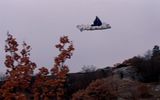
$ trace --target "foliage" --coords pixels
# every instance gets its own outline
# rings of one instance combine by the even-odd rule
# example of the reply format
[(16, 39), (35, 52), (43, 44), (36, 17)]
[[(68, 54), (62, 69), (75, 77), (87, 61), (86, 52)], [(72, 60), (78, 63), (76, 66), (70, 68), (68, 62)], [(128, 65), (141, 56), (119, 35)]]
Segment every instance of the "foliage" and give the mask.
[(151, 54), (149, 51), (144, 57), (138, 56), (136, 56), (128, 60), (124, 61), (126, 63), (130, 65), (135, 66), (135, 67), (140, 75), (142, 76), (142, 80), (140, 81), (148, 82), (159, 81), (160, 75), (160, 53), (159, 46), (155, 45), (154, 48), (153, 47)]
[(111, 80), (113, 79), (109, 78), (107, 80), (105, 79), (99, 79), (97, 80), (92, 82), (85, 90), (81, 90), (74, 94), (73, 95), (73, 100), (117, 100), (118, 94), (117, 95), (118, 91), (118, 87), (117, 89), (118, 84), (115, 84), (117, 83)]
[[(32, 98), (32, 99), (37, 100), (54, 100), (52, 99), (58, 100), (62, 100), (64, 95), (64, 85), (69, 71), (68, 66), (64, 64), (66, 60), (71, 58), (74, 48), (72, 42), (70, 41), (69, 40), (67, 36), (64, 36), (60, 38), (60, 43), (55, 46), (57, 47), (60, 52), (60, 54), (56, 57), (55, 58), (54, 62), (55, 62), (53, 67), (49, 72), (48, 69), (44, 67), (40, 68), (38, 73), (34, 76), (34, 81), (33, 78), (33, 73), (35, 68), (37, 67), (35, 63), (30, 60), (30, 53), (31, 47), (24, 42), (23, 42), (21, 51), (18, 47), (19, 45), (16, 40), (12, 35), (8, 33), (7, 36), (5, 48), (5, 52), (9, 54), (6, 55), (5, 65), (7, 68), (7, 77), (3, 85), (1, 86), (0, 91), (0, 99), (3, 100), (28, 100)], [(49, 78), (49, 73), (51, 73), (51, 75)]]
[(153, 49), (152, 50), (152, 58), (159, 56), (160, 56), (160, 50), (158, 45), (155, 45)]
[(47, 76), (49, 72), (45, 67), (43, 67), (39, 69), (40, 71), (36, 76), (36, 77), (33, 88), (34, 98), (38, 98), (34, 100), (47, 100), (53, 98), (57, 100), (62, 100), (64, 97), (64, 93), (65, 93), (64, 89), (64, 85), (66, 81), (67, 75), (69, 71), (68, 66), (64, 64), (66, 60), (71, 58), (73, 50), (74, 50), (72, 42), (70, 41), (69, 40), (67, 36), (65, 36), (60, 38), (60, 43), (55, 46), (57, 47), (60, 52), (60, 53), (54, 60), (55, 64), (54, 64), (52, 69), (49, 71), (51, 72), (51, 76), (50, 78), (48, 77)]
[(8, 69), (6, 73), (7, 74), (7, 78), (4, 84), (4, 85), (1, 86), (0, 93), (1, 97), (5, 100), (9, 100), (14, 99), (18, 100), (22, 99), (24, 100), (28, 99), (26, 97), (25, 90), (27, 90), (30, 86), (31, 79), (32, 77), (33, 71), (36, 67), (36, 64), (34, 62), (30, 61), (30, 53), (31, 47), (24, 42), (23, 42), (22, 46), (24, 47), (22, 49), (19, 53), (18, 50), (19, 50), (18, 48), (19, 44), (17, 43), (15, 38), (13, 38), (13, 36), (8, 33), (7, 36), (8, 36), (6, 40), (5, 51), (5, 52), (9, 53), (6, 56), (5, 65)]
[(79, 91), (73, 94), (73, 96), (72, 100), (115, 100), (119, 99), (126, 100), (141, 100), (141, 99), (153, 97), (151, 94), (151, 89), (149, 85), (148, 87), (145, 83), (141, 83), (137, 81), (129, 80), (123, 80), (118, 77), (115, 75), (102, 79), (99, 79), (95, 81), (92, 82), (87, 88), (83, 90), (79, 90)]
[(92, 72), (96, 71), (96, 67), (93, 65), (89, 65), (87, 66), (83, 66), (82, 68), (82, 72), (87, 73), (88, 72)]

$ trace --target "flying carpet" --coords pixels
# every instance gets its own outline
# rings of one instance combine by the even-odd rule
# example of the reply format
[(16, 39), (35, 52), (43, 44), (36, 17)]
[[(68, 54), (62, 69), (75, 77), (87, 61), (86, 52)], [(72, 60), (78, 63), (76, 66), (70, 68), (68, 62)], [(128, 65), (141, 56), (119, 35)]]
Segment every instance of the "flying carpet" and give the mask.
[(89, 31), (98, 30), (110, 29), (111, 28), (110, 24), (107, 24), (103, 22), (103, 24), (100, 19), (96, 16), (96, 17), (92, 25), (82, 25), (84, 24), (80, 25), (77, 25), (77, 27), (81, 32), (85, 30)]

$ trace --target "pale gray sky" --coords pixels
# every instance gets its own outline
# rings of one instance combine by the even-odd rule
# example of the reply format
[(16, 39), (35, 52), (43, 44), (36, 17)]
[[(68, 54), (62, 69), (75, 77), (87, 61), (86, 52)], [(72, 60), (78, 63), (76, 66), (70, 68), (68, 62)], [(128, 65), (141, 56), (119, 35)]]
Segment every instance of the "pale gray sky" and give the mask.
[[(31, 56), (34, 61), (40, 66), (45, 66), (51, 68), (53, 64), (54, 57), (58, 54), (54, 46), (58, 41), (59, 37), (65, 35), (69, 36), (70, 40), (72, 40), (76, 49), (72, 58), (73, 59), (66, 61), (70, 67), (71, 72), (80, 71), (83, 65), (94, 65), (98, 67), (102, 67), (111, 66), (116, 63), (121, 62), (126, 59), (139, 54), (143, 55), (147, 50), (152, 48), (155, 44), (160, 45), (160, 27), (160, 0), (0, 0), (0, 49), (0, 59), (1, 71), (4, 71), (3, 65), (4, 59), (4, 42), (6, 38), (6, 33), (8, 29), (16, 38), (20, 44), (24, 40), (32, 46)], [(80, 32), (76, 27), (76, 25), (81, 24), (92, 24), (95, 16), (99, 16), (101, 20), (105, 22), (110, 24), (112, 28), (108, 30), (94, 31), (88, 31)]]

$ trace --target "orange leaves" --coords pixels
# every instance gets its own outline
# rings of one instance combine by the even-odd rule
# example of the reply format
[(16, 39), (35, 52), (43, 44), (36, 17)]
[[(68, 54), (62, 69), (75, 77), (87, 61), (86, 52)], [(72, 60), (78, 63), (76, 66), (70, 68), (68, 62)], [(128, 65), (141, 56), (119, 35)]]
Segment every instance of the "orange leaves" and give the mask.
[(22, 57), (20, 56), (16, 53), (14, 53), (13, 57), (15, 61), (17, 61)]
[(4, 63), (7, 68), (13, 68), (14, 66), (14, 60), (10, 55), (6, 55), (6, 59)]
[[(69, 40), (67, 36), (64, 36), (60, 38), (60, 43), (54, 46), (59, 49), (60, 54), (56, 57), (55, 57), (54, 61), (54, 65), (52, 69), (50, 71), (52, 75), (50, 78), (46, 77), (49, 73), (47, 69), (43, 67), (39, 69), (40, 71), (37, 77), (40, 77), (35, 79), (34, 91), (39, 92), (35, 94), (36, 98), (38, 93), (39, 95), (38, 99), (39, 98), (45, 98), (46, 99), (50, 97), (55, 98), (58, 100), (61, 100), (64, 96), (64, 85), (66, 81), (67, 75), (67, 74), (69, 71), (68, 66), (64, 64), (66, 60), (71, 58), (72, 54), (72, 53), (74, 50), (74, 48), (72, 42), (70, 41)], [(41, 91), (36, 91), (39, 90)], [(41, 94), (41, 97), (40, 96)]]
[(42, 75), (48, 75), (49, 73), (47, 68), (43, 67), (38, 70), (40, 71), (39, 74)]
[(26, 96), (22, 93), (17, 93), (15, 97), (16, 100), (27, 100)]
[(59, 70), (58, 66), (57, 65), (53, 65), (55, 66), (51, 69), (51, 74), (55, 76), (56, 75), (58, 74)]
[(63, 45), (62, 44), (58, 44), (54, 46), (60, 50), (58, 51), (61, 51), (63, 47)]
[(71, 43), (68, 48), (67, 50), (69, 51), (69, 52), (74, 50), (73, 44)]
[(69, 38), (68, 40), (68, 36), (62, 36), (64, 37), (60, 37), (60, 43), (64, 44), (69, 43), (70, 43)]
[(0, 87), (1, 95), (4, 99), (5, 100), (10, 100), (14, 99), (17, 100), (27, 100), (25, 94), (26, 94), (25, 90), (30, 88), (29, 87), (31, 82), (33, 71), (35, 69), (36, 65), (34, 62), (30, 61), (29, 53), (30, 51), (30, 46), (23, 42), (22, 47), (23, 47), (21, 51), (19, 53), (18, 46), (19, 46), (15, 39), (12, 35), (8, 33), (7, 36), (5, 48), (5, 52), (7, 52), (6, 58), (5, 62), (4, 62), (7, 68), (8, 68), (6, 74), (7, 72), (8, 76), (5, 82), (1, 87), (1, 89)]
[[(70, 59), (74, 50), (74, 48), (71, 40), (70, 42), (67, 36), (64, 36), (60, 38), (60, 43), (55, 46), (55, 47), (59, 49), (60, 54), (56, 57), (55, 58), (55, 64), (59, 66), (60, 66), (60, 62), (62, 64), (63, 63), (68, 59)], [(65, 48), (66, 47), (68, 48)]]
[(20, 59), (20, 61), (22, 65), (26, 65), (29, 64), (30, 60), (29, 61), (29, 57), (24, 57)]
[(31, 47), (32, 46), (28, 45), (23, 41), (23, 45), (22, 43), (23, 48), (21, 52), (21, 55), (24, 57), (30, 55)]
[(18, 51), (18, 47), (17, 49), (18, 46), (18, 42), (17, 44), (15, 37), (14, 39), (13, 36), (11, 34), (7, 33), (8, 39), (7, 37), (5, 48), (5, 52), (9, 52), (7, 51), (13, 52)]
[[(31, 97), (35, 100), (54, 100), (52, 99), (60, 100), (64, 99), (64, 93), (65, 93), (64, 89), (64, 85), (66, 81), (67, 75), (69, 71), (69, 70), (68, 66), (64, 64), (66, 60), (71, 58), (74, 49), (73, 45), (71, 41), (69, 41), (68, 36), (64, 36), (59, 39), (60, 43), (55, 46), (59, 50), (60, 54), (54, 59), (54, 64), (53, 69), (52, 67), (50, 71), (48, 69), (44, 67), (40, 68), (38, 73), (34, 76), (33, 75), (34, 69), (37, 67), (35, 63), (30, 60), (30, 56), (31, 46), (27, 45), (27, 43), (23, 42), (21, 51), (18, 48), (18, 44), (11, 34), (8, 33), (7, 36), (5, 48), (5, 52), (7, 52), (6, 59), (4, 63), (7, 68), (7, 78), (4, 84), (1, 86), (0, 91), (0, 99), (3, 98), (2, 100), (13, 100), (11, 99), (18, 100), (28, 100), (27, 98)], [(50, 72), (51, 74), (49, 77)]]
[(68, 66), (64, 64), (67, 59), (70, 59), (74, 50), (74, 48), (71, 40), (70, 42), (67, 36), (64, 36), (60, 38), (60, 43), (56, 45), (56, 48), (58, 48), (60, 53), (56, 58), (55, 56), (55, 62), (54, 66), (51, 70), (52, 75), (56, 77), (59, 83), (58, 88), (57, 86), (58, 90), (56, 91), (57, 95), (56, 98), (58, 99), (62, 99), (64, 95), (64, 84), (66, 81), (67, 74), (69, 71)]

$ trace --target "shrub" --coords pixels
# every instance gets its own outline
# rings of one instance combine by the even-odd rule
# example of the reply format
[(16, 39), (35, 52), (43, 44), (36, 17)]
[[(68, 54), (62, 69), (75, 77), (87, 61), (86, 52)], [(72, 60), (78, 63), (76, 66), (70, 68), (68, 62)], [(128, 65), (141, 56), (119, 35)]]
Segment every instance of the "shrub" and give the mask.
[(73, 93), (73, 97), (72, 100), (117, 100), (118, 94), (117, 95), (118, 89), (116, 82), (113, 82), (113, 81), (109, 79), (110, 80), (103, 79), (99, 79), (97, 80), (92, 82), (85, 90), (81, 90), (74, 94)]

